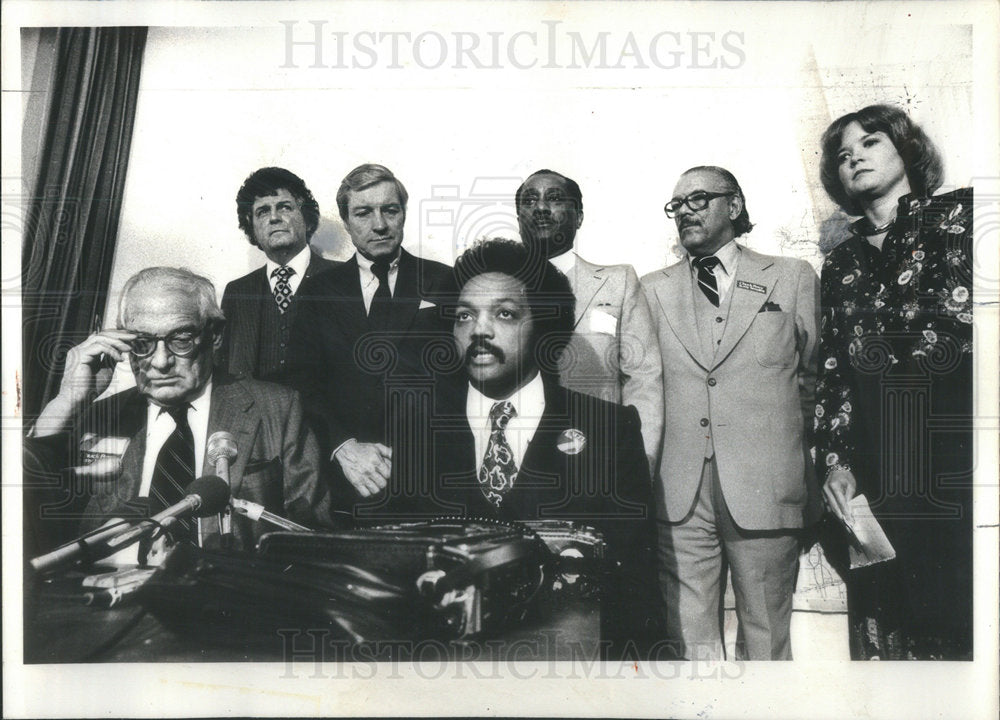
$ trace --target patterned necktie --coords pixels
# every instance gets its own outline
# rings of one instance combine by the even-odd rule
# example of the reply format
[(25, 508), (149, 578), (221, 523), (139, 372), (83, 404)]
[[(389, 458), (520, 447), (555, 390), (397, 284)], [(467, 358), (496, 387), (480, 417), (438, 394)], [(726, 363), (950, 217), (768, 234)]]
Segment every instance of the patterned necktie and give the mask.
[[(175, 420), (175, 428), (160, 450), (154, 468), (149, 494), (149, 512), (151, 516), (180, 501), (185, 497), (187, 486), (194, 480), (195, 458), (193, 435), (187, 419), (188, 404), (178, 407), (164, 409)], [(191, 525), (185, 521), (180, 521), (184, 530), (180, 533), (190, 538)], [(175, 531), (175, 539), (179, 534)]]
[(370, 326), (374, 329), (386, 329), (389, 324), (391, 299), (388, 276), (390, 267), (390, 261), (380, 258), (373, 262), (371, 268), (373, 274), (378, 280), (378, 286), (372, 300), (369, 312)]
[(495, 402), (490, 412), (491, 430), (479, 476), (480, 489), (490, 503), (499, 508), (505, 495), (512, 488), (518, 473), (512, 449), (507, 440), (505, 430), (511, 418), (516, 415), (516, 410), (510, 401)]
[(713, 305), (717, 307), (720, 305), (720, 298), (717, 281), (714, 272), (715, 268), (722, 263), (714, 254), (706, 257), (694, 258), (693, 262), (697, 269), (697, 277), (698, 285), (702, 292)]
[(282, 314), (287, 311), (291, 303), (292, 290), (288, 280), (291, 276), (295, 274), (295, 270), (288, 266), (284, 265), (272, 270), (271, 276), (277, 278), (273, 291), (274, 299), (279, 309)]

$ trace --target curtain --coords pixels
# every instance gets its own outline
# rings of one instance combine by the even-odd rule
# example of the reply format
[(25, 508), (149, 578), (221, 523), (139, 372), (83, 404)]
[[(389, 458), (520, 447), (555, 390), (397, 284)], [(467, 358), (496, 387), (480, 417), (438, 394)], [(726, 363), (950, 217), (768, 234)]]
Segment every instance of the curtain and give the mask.
[(43, 123), (44, 132), (34, 191), (26, 206), (22, 260), (23, 377), (22, 406), (25, 420), (35, 417), (58, 390), (66, 351), (101, 325), (117, 235), (147, 28), (61, 28), (41, 31), (55, 34), (51, 82)]

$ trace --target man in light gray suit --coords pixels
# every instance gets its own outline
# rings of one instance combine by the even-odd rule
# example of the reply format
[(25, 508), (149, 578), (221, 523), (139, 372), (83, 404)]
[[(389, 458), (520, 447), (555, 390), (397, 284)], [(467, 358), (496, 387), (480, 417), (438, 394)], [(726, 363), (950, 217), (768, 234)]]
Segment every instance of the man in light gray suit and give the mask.
[(643, 277), (642, 282), (655, 319), (664, 372), (664, 438), (657, 499), (660, 577), (667, 614), (667, 632), (685, 658), (722, 657), (721, 606), (727, 565), (731, 569), (739, 624), (736, 653), (743, 659), (791, 659), (789, 628), (798, 555), (797, 530), (804, 526), (812, 469), (808, 448), (814, 395), (819, 304), (817, 275), (804, 260), (763, 255), (736, 244), (735, 238), (752, 229), (742, 189), (730, 172), (718, 167), (697, 167), (683, 173), (664, 212), (676, 222), (687, 259)]
[(635, 406), (639, 413), (646, 456), (654, 472), (658, 461), (663, 422), (661, 365), (656, 347), (648, 341), (653, 337), (654, 326), (634, 269), (629, 265), (599, 266), (583, 260), (573, 250), (576, 234), (583, 221), (582, 192), (575, 181), (551, 170), (543, 169), (531, 174), (515, 193), (515, 200), (521, 237), (526, 245), (550, 261), (569, 278), (576, 300), (574, 333), (560, 360), (560, 384), (567, 388), (626, 406)]

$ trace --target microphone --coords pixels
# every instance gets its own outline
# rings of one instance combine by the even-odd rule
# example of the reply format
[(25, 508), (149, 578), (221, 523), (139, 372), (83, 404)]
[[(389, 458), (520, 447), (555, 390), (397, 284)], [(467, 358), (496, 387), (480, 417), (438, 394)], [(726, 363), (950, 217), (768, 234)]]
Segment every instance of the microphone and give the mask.
[(229, 484), (229, 463), (237, 457), (238, 451), (236, 442), (232, 434), (224, 431), (219, 431), (212, 434), (207, 441), (206, 452), (207, 459), (210, 464), (215, 466), (215, 474)]
[(301, 532), (313, 532), (312, 529), (298, 524), (268, 511), (261, 505), (239, 498), (232, 498), (232, 506), (235, 511), (255, 521), (263, 521), (288, 531)]
[(73, 563), (82, 558), (94, 560), (112, 555), (127, 544), (137, 540), (143, 535), (157, 527), (151, 520), (161, 524), (169, 520), (190, 513), (210, 515), (218, 512), (227, 503), (229, 496), (229, 486), (219, 477), (207, 476), (193, 481), (188, 488), (189, 493), (183, 500), (159, 513), (149, 520), (142, 520), (136, 525), (124, 530), (117, 525), (102, 529), (31, 560), (30, 565), (36, 572), (45, 572)]
[(186, 516), (206, 517), (221, 512), (228, 502), (230, 495), (228, 483), (218, 476), (210, 475), (195, 479), (187, 488), (188, 494), (180, 501), (158, 513), (147, 520), (142, 520), (135, 526), (108, 541), (107, 546), (115, 552), (151, 531), (158, 526)]
[[(206, 457), (209, 463), (214, 466), (216, 475), (221, 478), (229, 485), (230, 481), (229, 470), (230, 462), (237, 457), (238, 451), (235, 439), (231, 433), (224, 431), (217, 431), (208, 438), (206, 449)], [(232, 545), (231, 511), (228, 505), (219, 513), (218, 520), (222, 546), (227, 547)]]

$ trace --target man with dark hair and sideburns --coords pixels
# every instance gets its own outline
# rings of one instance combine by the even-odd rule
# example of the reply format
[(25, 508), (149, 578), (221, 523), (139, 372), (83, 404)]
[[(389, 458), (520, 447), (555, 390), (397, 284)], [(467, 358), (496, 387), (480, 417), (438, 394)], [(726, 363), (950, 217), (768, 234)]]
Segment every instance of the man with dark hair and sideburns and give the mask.
[(411, 424), (422, 428), (423, 442), (412, 444), (397, 462), (404, 470), (394, 474), (387, 492), (371, 504), (357, 508), (358, 517), (391, 517), (397, 520), (451, 515), (507, 521), (566, 520), (593, 527), (604, 535), (611, 570), (605, 579), (601, 615), (602, 648), (607, 657), (643, 656), (656, 638), (655, 582), (650, 551), (652, 537), (651, 488), (637, 410), (560, 387), (557, 361), (573, 330), (575, 298), (566, 276), (517, 241), (487, 240), (471, 247), (456, 260), (449, 304), (454, 313), (453, 337), (461, 362), (455, 372), (439, 375), (426, 413)]
[(250, 243), (262, 250), (266, 259), (265, 265), (228, 284), (223, 295), (222, 308), (227, 320), (219, 363), (228, 373), (278, 381), (286, 366), (291, 328), (298, 310), (297, 292), (303, 280), (335, 267), (338, 263), (324, 258), (309, 247), (309, 241), (318, 226), (320, 215), (318, 204), (302, 179), (284, 168), (266, 167), (257, 170), (246, 178), (236, 197), (238, 224)]

